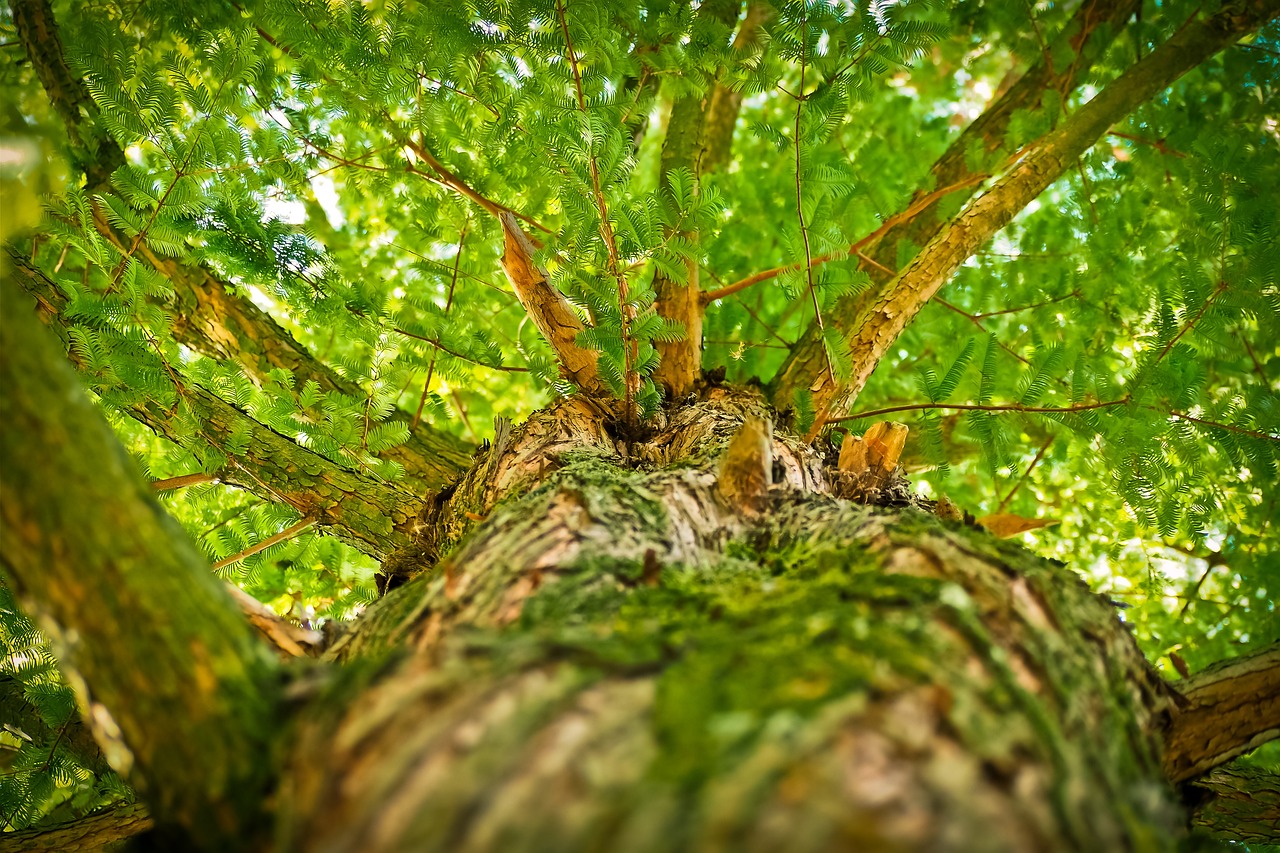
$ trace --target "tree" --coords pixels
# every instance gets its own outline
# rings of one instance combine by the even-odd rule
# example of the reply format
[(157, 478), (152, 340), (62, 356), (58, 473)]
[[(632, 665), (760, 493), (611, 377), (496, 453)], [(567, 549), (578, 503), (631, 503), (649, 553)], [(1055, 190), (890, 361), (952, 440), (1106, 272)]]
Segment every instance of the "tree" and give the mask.
[[(1173, 850), (1189, 829), (1249, 843), (1276, 842), (1280, 664), (1275, 517), (1280, 382), (1276, 3), (1089, 0), (1076, 4), (583, 3), (333, 4), (311, 2), (70, 4), (14, 0), (2, 57), (8, 102), (6, 273), (0, 333), (4, 723), (0, 805), (8, 849), (95, 849), (133, 836), (138, 848), (378, 851), (430, 849)], [(1028, 548), (995, 538), (1029, 531)]]

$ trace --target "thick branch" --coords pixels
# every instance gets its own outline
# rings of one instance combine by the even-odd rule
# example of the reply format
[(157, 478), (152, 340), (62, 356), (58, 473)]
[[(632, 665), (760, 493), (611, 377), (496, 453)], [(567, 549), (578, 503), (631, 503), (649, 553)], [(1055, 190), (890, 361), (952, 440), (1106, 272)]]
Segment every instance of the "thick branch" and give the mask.
[(122, 803), (73, 821), (48, 828), (37, 828), (0, 835), (0, 853), (30, 853), (34, 851), (49, 851), (53, 853), (100, 853), (104, 851), (117, 850), (122, 842), (152, 828), (154, 822), (142, 803)]
[(1164, 767), (1171, 781), (1180, 782), (1199, 776), (1262, 744), (1280, 737), (1280, 642), (1253, 654), (1226, 661), (1197, 674), (1176, 686), (1184, 699), (1171, 720), (1165, 735)]
[(928, 244), (861, 314), (848, 341), (852, 367), (848, 381), (839, 385), (820, 372), (811, 387), (821, 420), (843, 410), (849, 400), (859, 392), (884, 354), (923, 306), (970, 255), (1051, 184), (1116, 122), (1185, 73), (1277, 13), (1274, 0), (1237, 0), (1209, 18), (1189, 23), (1160, 47), (1124, 73), (1054, 131), (1029, 146), (1015, 166), (987, 192), (974, 201)]
[(273, 738), (278, 676), (268, 650), (259, 642), (193, 543), (161, 508), (47, 332), (21, 305), (24, 301), (15, 283), (5, 278), (0, 329), (0, 386), (4, 410), (0, 420), (0, 529), (3, 539), (0, 560), (6, 582), (50, 635), (86, 718), (115, 768), (135, 781), (159, 819), (185, 827), (202, 844), (215, 845), (241, 837), (257, 823), (268, 779), (262, 756)]
[[(901, 245), (924, 246), (942, 228), (941, 204), (957, 204), (970, 196), (976, 186), (995, 165), (1015, 112), (1038, 109), (1047, 91), (1071, 92), (1088, 71), (1094, 57), (1099, 56), (1121, 26), (1140, 6), (1139, 0), (1086, 0), (1046, 51), (1046, 55), (1065, 58), (1066, 68), (1041, 60), (970, 124), (931, 167), (927, 184), (916, 191), (905, 209), (891, 217), (866, 240), (854, 245), (848, 254), (863, 249), (874, 262), (865, 265), (876, 286), (858, 296), (841, 298), (830, 313), (830, 323), (847, 335), (854, 327), (864, 307), (870, 305), (893, 276), (882, 269), (897, 270), (899, 249)], [(790, 407), (796, 387), (805, 387), (825, 369), (825, 353), (815, 324), (810, 326), (795, 344), (774, 381), (774, 398), (780, 406)], [(972, 166), (968, 155), (974, 147), (988, 155)], [(953, 196), (951, 191), (969, 188), (969, 193)], [(816, 260), (827, 262), (838, 257), (819, 256)]]
[[(173, 335), (178, 342), (208, 357), (236, 362), (258, 383), (265, 383), (271, 369), (288, 369), (299, 385), (314, 380), (321, 389), (363, 398), (364, 392), (356, 382), (341, 376), (313, 356), (267, 313), (242, 296), (205, 266), (188, 264), (154, 253), (143, 240), (134, 252), (168, 280), (173, 288)], [(48, 96), (65, 119), (73, 142), (94, 135), (96, 110), (83, 82), (68, 69), (48, 0), (14, 0), (15, 23)], [(423, 488), (437, 488), (457, 476), (469, 463), (466, 446), (451, 435), (423, 427), (413, 430), (409, 442), (387, 450), (382, 457), (402, 464), (408, 478)], [(77, 159), (89, 178), (86, 188), (90, 193), (109, 191), (109, 174), (125, 160), (122, 151), (110, 137), (103, 135), (92, 150), (76, 148)], [(98, 204), (94, 203), (94, 228), (120, 251), (127, 251), (135, 241), (113, 228)], [(399, 412), (390, 419), (408, 421), (408, 415)]]
[(1260, 844), (1280, 844), (1280, 775), (1239, 764), (1220, 768), (1188, 784), (1186, 791), (1191, 799), (1190, 815), (1192, 827), (1218, 840)]
[(565, 376), (586, 393), (596, 396), (606, 396), (611, 392), (597, 372), (597, 353), (577, 345), (576, 336), (586, 328), (563, 294), (551, 284), (546, 273), (533, 259), (534, 247), (510, 212), (499, 212), (504, 232), (503, 267), (519, 300), (555, 353)]

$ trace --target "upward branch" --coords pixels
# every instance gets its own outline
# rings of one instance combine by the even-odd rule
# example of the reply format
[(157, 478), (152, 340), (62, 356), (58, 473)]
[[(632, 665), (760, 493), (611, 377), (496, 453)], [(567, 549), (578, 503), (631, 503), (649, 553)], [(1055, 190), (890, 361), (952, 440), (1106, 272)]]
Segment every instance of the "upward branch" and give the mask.
[(499, 216), (504, 232), (503, 267), (519, 300), (556, 355), (566, 378), (590, 395), (601, 396), (611, 393), (597, 369), (598, 353), (577, 345), (576, 337), (586, 328), (565, 296), (549, 282), (547, 273), (534, 260), (534, 247), (512, 214), (503, 211)]
[[(955, 204), (966, 200), (987, 177), (997, 158), (1014, 114), (1038, 108), (1048, 91), (1070, 92), (1090, 69), (1092, 57), (1099, 56), (1124, 21), (1141, 5), (1137, 0), (1086, 0), (1051, 44), (1049, 54), (1061, 58), (1054, 64), (1042, 58), (962, 132), (931, 167), (926, 184), (916, 191), (905, 208), (887, 219), (881, 227), (845, 250), (814, 258), (823, 263), (857, 255), (876, 285), (859, 295), (842, 297), (827, 314), (828, 323), (847, 335), (866, 306), (871, 304), (893, 278), (897, 265), (901, 245), (924, 246), (945, 224), (939, 213), (944, 203)], [(824, 369), (825, 351), (815, 323), (801, 335), (774, 379), (774, 398), (780, 406), (790, 406), (795, 389), (807, 387)], [(770, 269), (730, 286), (737, 290), (787, 271), (791, 268)], [(984, 153), (980, 163), (972, 163), (970, 156), (975, 149)], [(724, 294), (712, 292), (707, 298), (717, 298)]]
[(1030, 145), (1013, 168), (942, 230), (859, 316), (847, 340), (852, 368), (848, 382), (837, 384), (820, 374), (811, 387), (819, 413), (818, 423), (845, 411), (848, 401), (858, 394), (884, 354), (929, 299), (974, 251), (1006, 224), (1065, 171), (1116, 122), (1192, 68), (1277, 14), (1275, 0), (1236, 0), (1209, 18), (1191, 22), (1069, 117), (1060, 127)]
[[(672, 105), (660, 159), (659, 185), (665, 188), (670, 186), (672, 174), (685, 169), (694, 176), (696, 192), (699, 177), (728, 159), (733, 129), (741, 103), (741, 92), (731, 92), (718, 80), (705, 81), (707, 90), (680, 95)], [(686, 334), (679, 340), (657, 341), (655, 345), (661, 359), (653, 377), (675, 398), (687, 394), (700, 375), (702, 351), (702, 306), (699, 301), (700, 290), (698, 265), (695, 259), (688, 259), (682, 280), (671, 277), (659, 268), (654, 277), (655, 309), (660, 316), (683, 327)], [(738, 0), (709, 0), (699, 8), (690, 37), (690, 49), (697, 47), (713, 33), (723, 33), (736, 22), (741, 4)], [(744, 51), (754, 42), (756, 31), (764, 19), (764, 12), (754, 5), (734, 42), (734, 50)], [(664, 228), (664, 240), (695, 235), (677, 226)]]
[(50, 628), (58, 655), (78, 693), (84, 715), (117, 771), (132, 774), (159, 820), (184, 826), (200, 844), (215, 847), (238, 843), (255, 827), (262, 809), (269, 766), (260, 759), (272, 741), (276, 708), (275, 665), (193, 544), (159, 506), (122, 447), (80, 387), (78, 378), (31, 313), (16, 307), (23, 301), (15, 283), (5, 276), (3, 300), (8, 307), (0, 317), (0, 380), (4, 411), (0, 421), (0, 534), (0, 569), (20, 600)]

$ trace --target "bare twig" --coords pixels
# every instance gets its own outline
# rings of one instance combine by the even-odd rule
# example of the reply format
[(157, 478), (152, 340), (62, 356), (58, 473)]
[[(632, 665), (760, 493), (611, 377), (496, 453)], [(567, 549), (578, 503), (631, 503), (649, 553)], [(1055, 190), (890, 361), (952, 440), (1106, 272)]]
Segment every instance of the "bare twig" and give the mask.
[[(894, 227), (909, 220), (928, 208), (942, 197), (986, 180), (989, 175), (979, 174), (938, 190), (926, 194), (903, 211), (888, 218), (879, 228), (843, 249), (813, 257), (810, 264), (815, 265), (846, 259), (877, 239)], [(703, 303), (712, 302), (783, 274), (801, 270), (803, 265), (797, 263), (767, 269), (712, 291), (705, 292), (702, 296)]]
[(909, 404), (864, 411), (833, 419), (827, 419), (825, 423), (838, 423), (905, 411), (928, 410), (995, 411), (1006, 411), (1042, 414), (1062, 414), (1111, 407), (1128, 403), (1128, 396), (1117, 400), (1078, 404), (1065, 407), (1034, 407), (1015, 404), (957, 404), (931, 403)]
[(315, 519), (305, 518), (286, 529), (236, 554), (213, 563), (212, 569), (217, 570), (241, 561), (249, 557), (259, 553), (281, 542), (292, 538), (315, 524)]
[[(631, 423), (635, 418), (633, 399), (638, 380), (634, 375), (634, 362), (637, 355), (637, 343), (631, 339), (630, 324), (635, 318), (635, 309), (630, 303), (629, 285), (622, 271), (616, 240), (610, 223), (596, 156), (588, 143), (588, 167), (592, 185), (592, 191), (599, 218), (599, 232), (607, 250), (610, 274), (616, 279), (620, 316), (620, 326), (624, 356), (624, 383), (625, 417)], [(564, 0), (557, 0), (556, 7), (575, 86), (578, 110), (586, 116), (587, 108), (580, 70), (568, 27)]]
[(1050, 436), (1044, 443), (1020, 478), (1000, 502), (996, 510), (997, 513), (1003, 512), (1006, 507), (1014, 496), (1027, 481), (1057, 436)]

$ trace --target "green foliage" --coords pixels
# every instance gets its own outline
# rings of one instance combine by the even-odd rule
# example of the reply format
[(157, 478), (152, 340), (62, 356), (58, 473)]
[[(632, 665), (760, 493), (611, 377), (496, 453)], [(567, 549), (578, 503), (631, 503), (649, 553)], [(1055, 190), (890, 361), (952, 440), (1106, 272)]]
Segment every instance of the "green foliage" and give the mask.
[[(1070, 4), (1037, 5), (1032, 28), (1025, 3), (778, 4), (754, 50), (734, 51), (731, 30), (682, 3), (568, 2), (565, 22), (582, 82), (583, 110), (555, 3), (535, 1), (415, 4), (265, 0), (240, 4), (146, 0), (139, 4), (56, 7), (69, 62), (96, 106), (65, 157), (73, 172), (113, 142), (125, 155), (102, 185), (61, 181), (62, 160), (17, 172), (0, 163), (1, 184), (44, 193), (44, 219), (17, 248), (53, 278), (65, 302), (72, 358), (130, 449), (152, 478), (216, 471), (244, 457), (247, 430), (216, 447), (204, 443), (183, 389), (198, 385), (338, 465), (398, 483), (404, 471), (376, 455), (411, 439), (406, 416), (479, 444), (496, 417), (518, 419), (570, 388), (501, 273), (502, 231), (486, 210), (450, 187), (450, 177), (533, 220), (539, 260), (592, 327), (579, 336), (618, 395), (630, 360), (646, 415), (664, 404), (653, 381), (658, 345), (687, 333), (654, 311), (654, 274), (714, 288), (806, 257), (795, 204), (799, 182), (811, 255), (840, 255), (814, 272), (821, 310), (872, 285), (847, 249), (934, 185), (928, 169), (1016, 65), (1038, 55), (1071, 13)], [(1062, 525), (1025, 536), (1043, 554), (1068, 559), (1100, 591), (1133, 605), (1126, 615), (1153, 660), (1177, 651), (1194, 667), (1276, 637), (1280, 560), (1275, 529), (1280, 420), (1280, 143), (1275, 130), (1276, 62), (1272, 51), (1235, 47), (1188, 74), (1108, 136), (962, 268), (896, 343), (856, 402), (860, 411), (915, 404), (935, 406), (911, 415), (910, 476), (978, 515), (997, 510), (1062, 518)], [(346, 383), (337, 391), (277, 369), (263, 377), (179, 342), (197, 307), (155, 267), (169, 259), (205, 268), (270, 314)], [(308, 532), (220, 571), (280, 612), (310, 623), (353, 616), (372, 596), (373, 561), (334, 539)], [(729, 381), (769, 380), (814, 314), (805, 273), (795, 271), (711, 303), (704, 319), (704, 368), (725, 368)], [(1095, 60), (1084, 86), (1018, 113), (992, 151), (977, 141), (964, 153), (971, 168), (995, 168), (1177, 29), (1198, 4), (1177, 0), (1127, 27)], [(90, 777), (50, 740), (14, 740), (13, 775), (0, 777), (0, 814), (16, 828), (120, 794), (113, 777)], [(163, 501), (215, 563), (296, 523), (296, 512), (215, 483), (166, 494)], [(718, 83), (744, 97), (728, 165), (700, 179), (680, 168), (659, 183), (658, 167), (674, 98), (707, 94)], [(67, 133), (0, 11), (6, 134), (44, 152), (66, 143)], [(42, 642), (9, 606), (0, 607), (5, 669), (55, 736), (67, 698)], [(148, 403), (177, 416), (177, 443), (155, 437), (128, 418), (130, 407)], [(268, 346), (229, 323), (218, 342), (247, 362)], [(822, 341), (835, 376), (850, 372), (848, 348), (833, 329)], [(795, 428), (805, 433), (816, 417), (811, 393), (800, 388), (792, 402)], [(93, 226), (98, 215), (127, 242), (114, 246)], [(618, 255), (602, 236), (602, 204)], [(899, 269), (920, 248), (901, 243)], [(623, 303), (616, 272), (630, 284)]]

